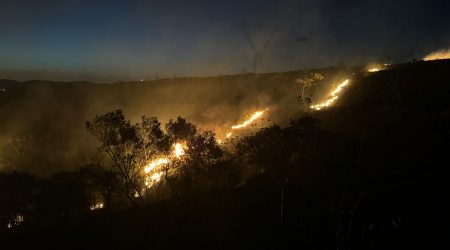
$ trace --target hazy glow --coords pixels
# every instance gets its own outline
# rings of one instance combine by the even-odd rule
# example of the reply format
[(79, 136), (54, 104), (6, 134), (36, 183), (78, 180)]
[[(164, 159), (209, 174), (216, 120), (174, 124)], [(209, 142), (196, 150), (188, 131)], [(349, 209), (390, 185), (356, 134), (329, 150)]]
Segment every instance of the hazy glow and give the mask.
[(310, 106), (311, 109), (320, 110), (324, 108), (332, 106), (335, 102), (338, 99), (339, 95), (345, 87), (349, 85), (350, 81), (351, 80), (347, 79), (342, 82), (335, 88), (331, 91), (328, 97), (320, 103), (316, 104)]
[(448, 50), (441, 50), (433, 52), (424, 57), (423, 60), (427, 61), (436, 60), (446, 59), (450, 59), (450, 49), (446, 49)]

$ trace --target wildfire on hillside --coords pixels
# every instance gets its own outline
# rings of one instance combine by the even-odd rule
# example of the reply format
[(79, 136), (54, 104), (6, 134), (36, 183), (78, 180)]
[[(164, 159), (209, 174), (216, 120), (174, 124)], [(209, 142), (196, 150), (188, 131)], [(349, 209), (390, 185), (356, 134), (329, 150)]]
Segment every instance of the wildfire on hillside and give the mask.
[[(160, 181), (164, 174), (164, 168), (173, 162), (174, 160), (179, 159), (186, 154), (187, 145), (185, 141), (177, 142), (172, 145), (172, 150), (170, 154), (165, 156), (161, 156), (153, 160), (144, 167), (144, 173), (145, 179), (144, 184), (147, 189), (151, 187)], [(239, 124), (235, 125), (231, 127), (232, 131), (231, 131), (226, 134), (226, 138), (230, 138), (233, 134), (233, 130), (237, 130), (245, 128), (263, 116), (265, 112), (269, 110), (267, 107), (266, 109), (255, 111), (249, 118), (243, 122)], [(222, 140), (217, 140), (218, 143), (222, 143)], [(137, 198), (139, 195), (137, 193)]]
[(439, 60), (446, 59), (450, 59), (450, 49), (445, 50), (445, 49), (437, 51), (436, 51), (429, 54), (423, 58), (424, 61)]
[(253, 114), (252, 113), (251, 117), (242, 123), (237, 125), (232, 126), (233, 131), (234, 130), (244, 128), (246, 127), (257, 119), (261, 117), (268, 109), (267, 107), (265, 110), (257, 111)]
[[(259, 118), (263, 116), (269, 109), (270, 108), (267, 108), (263, 110), (259, 110), (253, 113), (248, 119), (241, 123), (236, 125), (234, 125), (230, 128), (233, 130), (237, 130), (245, 128), (249, 125), (251, 124)], [(233, 134), (233, 131), (231, 131), (226, 134), (226, 138), (230, 138)]]
[(388, 69), (387, 68), (390, 64), (385, 63), (383, 64), (369, 64), (371, 65), (367, 66), (366, 71), (370, 73), (376, 72), (380, 71)]
[(349, 79), (345, 79), (345, 80), (336, 86), (330, 93), (326, 99), (321, 102), (320, 103), (311, 105), (310, 108), (316, 110), (321, 110), (321, 109), (329, 107), (335, 104), (336, 100), (338, 99), (340, 94), (343, 90), (343, 89), (349, 85), (350, 81)]
[[(184, 142), (177, 142), (172, 145), (172, 150), (169, 155), (161, 156), (153, 160), (144, 167), (145, 182), (144, 183), (146, 188), (149, 188), (161, 181), (161, 179), (165, 173), (163, 168), (169, 166), (174, 160), (179, 159), (186, 154), (187, 144)], [(327, 97), (321, 102), (310, 106), (311, 109), (318, 110), (334, 105), (336, 101), (345, 88), (350, 84), (350, 79), (345, 79), (330, 91)], [(232, 137), (236, 131), (247, 128), (250, 125), (262, 117), (270, 108), (265, 108), (254, 112), (250, 115), (242, 122), (232, 126), (230, 130), (225, 134), (225, 138), (227, 139)], [(368, 72), (374, 72), (381, 69), (369, 68)], [(216, 140), (219, 144), (223, 143), (223, 140)], [(380, 67), (386, 67), (386, 65), (381, 65)]]

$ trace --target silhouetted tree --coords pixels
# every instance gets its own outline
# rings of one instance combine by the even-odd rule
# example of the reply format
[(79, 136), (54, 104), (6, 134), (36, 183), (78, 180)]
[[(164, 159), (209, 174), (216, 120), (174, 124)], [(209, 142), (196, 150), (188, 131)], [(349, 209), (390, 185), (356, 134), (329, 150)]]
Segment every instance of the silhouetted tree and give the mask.
[(164, 139), (164, 135), (160, 128), (160, 124), (156, 118), (150, 118), (142, 117), (142, 122), (132, 126), (125, 118), (121, 110), (117, 110), (106, 114), (97, 116), (90, 122), (86, 122), (86, 127), (101, 143), (101, 149), (108, 155), (123, 181), (124, 185), (124, 192), (130, 201), (135, 202), (135, 196), (139, 197), (143, 200), (143, 188), (144, 179), (142, 173), (144, 168), (153, 154), (157, 154), (158, 148), (162, 146)]
[(318, 73), (310, 72), (309, 75), (298, 78), (296, 81), (300, 86), (300, 94), (298, 97), (298, 99), (301, 104), (305, 104), (309, 106), (309, 105), (312, 101), (311, 95), (307, 95), (307, 91), (314, 85), (315, 82), (325, 79), (322, 75)]
[(200, 178), (207, 170), (215, 165), (222, 158), (224, 151), (217, 142), (214, 133), (208, 131), (199, 133), (194, 125), (183, 118), (179, 117), (175, 121), (171, 120), (166, 124), (167, 135), (171, 143), (181, 142), (185, 144), (185, 155), (179, 159), (175, 158), (172, 163), (167, 166), (175, 170), (175, 174), (170, 175), (166, 174), (165, 178), (171, 186), (172, 191), (178, 192), (182, 189), (189, 189), (194, 187), (200, 185)]
[[(102, 144), (101, 149), (108, 155), (124, 184), (124, 192), (133, 203), (136, 199), (134, 194), (143, 201), (144, 195), (154, 193), (159, 191), (167, 193), (166, 184), (170, 187), (170, 191), (174, 194), (182, 188), (194, 187), (196, 181), (205, 169), (214, 165), (223, 156), (223, 149), (218, 145), (213, 132), (205, 132), (199, 133), (194, 125), (179, 116), (176, 121), (171, 120), (165, 125), (167, 133), (163, 132), (157, 119), (153, 117), (149, 118), (143, 116), (141, 123), (132, 125), (125, 118), (120, 109), (103, 115), (97, 116), (90, 122), (85, 123), (87, 128)], [(157, 167), (162, 176), (156, 185), (146, 186), (145, 181), (144, 168), (152, 161), (160, 157), (170, 158), (169, 162)], [(183, 143), (185, 154), (181, 157), (175, 157), (171, 152), (175, 143)]]
[(282, 128), (277, 125), (261, 129), (254, 135), (245, 137), (240, 140), (237, 145), (238, 154), (241, 155), (246, 163), (255, 165), (264, 173), (268, 173), (280, 187), (280, 223), (283, 224), (284, 198), (285, 188), (291, 177), (293, 175), (301, 170), (305, 171), (309, 167), (313, 166), (320, 151), (322, 141), (325, 141), (327, 136), (325, 132), (317, 127), (318, 120), (310, 117), (304, 117), (300, 119), (292, 121), (288, 127)]

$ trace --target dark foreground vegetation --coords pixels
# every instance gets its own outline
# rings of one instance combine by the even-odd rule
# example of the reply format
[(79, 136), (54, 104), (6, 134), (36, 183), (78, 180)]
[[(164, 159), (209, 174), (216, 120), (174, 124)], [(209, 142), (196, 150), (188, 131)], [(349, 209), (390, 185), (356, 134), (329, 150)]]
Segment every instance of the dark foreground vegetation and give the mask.
[[(92, 161), (75, 171), (62, 171), (48, 178), (40, 178), (27, 173), (11, 172), (0, 174), (0, 237), (2, 245), (42, 247), (65, 249), (106, 248), (121, 249), (381, 249), (403, 249), (417, 247), (424, 249), (445, 249), (449, 247), (450, 221), (448, 196), (450, 172), (448, 161), (450, 130), (450, 61), (425, 62), (394, 66), (391, 70), (357, 75), (337, 107), (319, 112), (311, 112), (292, 120), (288, 126), (272, 126), (262, 129), (251, 135), (231, 141), (232, 147), (221, 147), (210, 132), (199, 132), (195, 126), (182, 118), (168, 122), (164, 130), (156, 118), (143, 117), (137, 125), (129, 123), (120, 110), (98, 115), (86, 124), (87, 129), (100, 143), (98, 161)], [(149, 158), (170, 152), (172, 144), (178, 141), (187, 142), (186, 155), (171, 162), (159, 181), (147, 191), (142, 191), (144, 164)], [(97, 209), (91, 208), (100, 200), (104, 207)]]

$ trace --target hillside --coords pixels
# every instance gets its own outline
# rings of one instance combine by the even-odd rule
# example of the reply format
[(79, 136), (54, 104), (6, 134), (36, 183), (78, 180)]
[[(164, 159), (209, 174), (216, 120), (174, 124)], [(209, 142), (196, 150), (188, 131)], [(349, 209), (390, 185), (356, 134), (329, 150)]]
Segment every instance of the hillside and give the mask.
[[(24, 223), (11, 230), (1, 228), (0, 233), (9, 237), (8, 243), (20, 244), (20, 239), (27, 238), (38, 245), (59, 246), (60, 242), (73, 242), (72, 248), (91, 246), (119, 248), (180, 249), (290, 249), (294, 247), (309, 249), (363, 249), (446, 248), (450, 231), (449, 207), (446, 197), (449, 189), (448, 146), (450, 139), (450, 60), (391, 65), (387, 70), (372, 73), (360, 72), (356, 69), (330, 69), (316, 70), (326, 77), (311, 89), (314, 101), (329, 90), (331, 83), (350, 77), (351, 83), (339, 98), (336, 106), (314, 112), (297, 102), (298, 90), (295, 80), (306, 73), (297, 72), (184, 79), (167, 79), (154, 82), (111, 84), (29, 82), (3, 82), (0, 88), (7, 88), (1, 99), (1, 129), (3, 138), (17, 132), (31, 132), (40, 135), (36, 154), (30, 160), (39, 159), (32, 172), (60, 173), (48, 179), (12, 174), (0, 174), (0, 183), (0, 202), (7, 205), (1, 212), (0, 223), (7, 223), (7, 214), (20, 208), (26, 219)], [(138, 206), (129, 205), (115, 192), (117, 200), (101, 209), (88, 209), (92, 190), (92, 180), (88, 178), (86, 190), (83, 182), (92, 170), (86, 169), (76, 170), (77, 164), (83, 164), (79, 153), (86, 147), (78, 133), (84, 128), (84, 122), (99, 114), (122, 108), (127, 118), (136, 119), (140, 114), (156, 115), (163, 120), (183, 115), (200, 127), (229, 126), (238, 120), (242, 114), (267, 105), (271, 108), (264, 126), (275, 122), (283, 125), (254, 130), (239, 139), (236, 152), (224, 153), (225, 159), (195, 162), (211, 149), (200, 143), (200, 154), (185, 159), (190, 165), (177, 181), (162, 183), (162, 196), (152, 198)], [(49, 156), (64, 154), (68, 150), (64, 160), (73, 170), (68, 172)], [(9, 193), (19, 183), (23, 189)], [(90, 137), (92, 149), (99, 144)], [(43, 171), (51, 163), (57, 167)], [(21, 171), (30, 164), (24, 160)], [(74, 150), (72, 142), (79, 142)], [(196, 134), (194, 142), (202, 137)]]
[[(85, 82), (53, 82), (39, 81), (17, 82), (4, 80), (0, 82), (0, 87), (7, 91), (0, 93), (0, 147), (6, 145), (11, 138), (32, 135), (36, 144), (32, 151), (40, 150), (35, 159), (31, 160), (34, 164), (42, 162), (42, 166), (30, 166), (25, 162), (16, 168), (34, 173), (47, 175), (62, 167), (69, 170), (78, 164), (80, 157), (86, 159), (95, 147), (95, 140), (88, 135), (85, 128), (85, 122), (97, 115), (121, 108), (128, 118), (136, 122), (142, 115), (155, 116), (163, 123), (181, 116), (194, 123), (202, 129), (213, 131), (222, 139), (229, 128), (256, 109), (271, 107), (270, 121), (278, 123), (284, 123), (305, 109), (297, 103), (298, 87), (295, 80), (307, 73), (300, 71), (295, 72), (276, 73), (257, 75), (251, 74), (219, 77), (162, 79), (157, 81), (109, 84), (97, 84)], [(342, 70), (335, 68), (317, 70), (332, 80)]]

